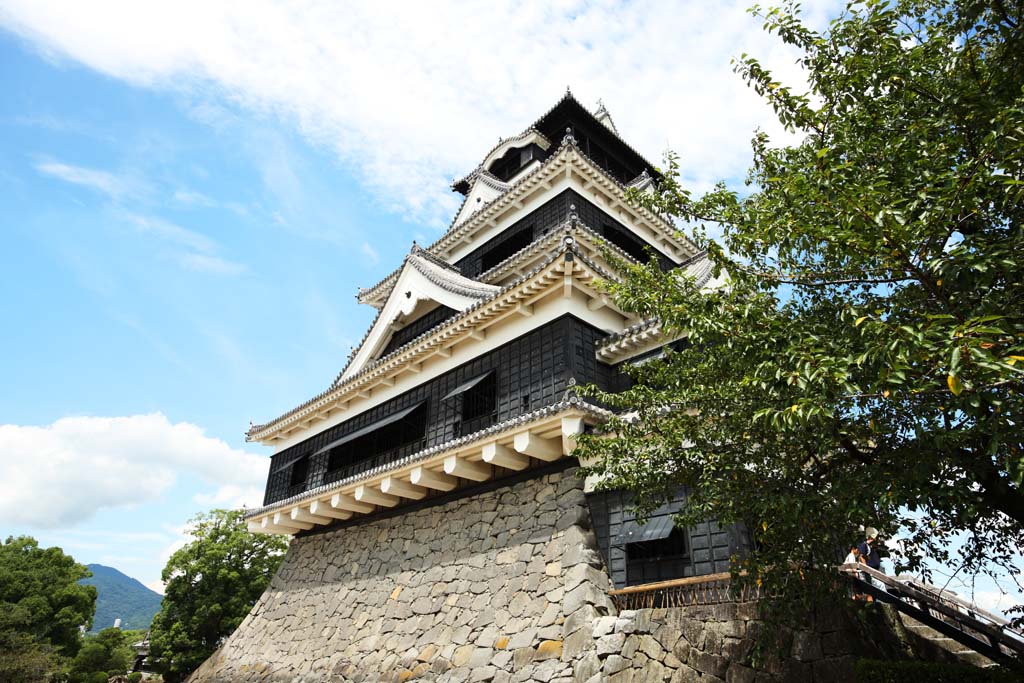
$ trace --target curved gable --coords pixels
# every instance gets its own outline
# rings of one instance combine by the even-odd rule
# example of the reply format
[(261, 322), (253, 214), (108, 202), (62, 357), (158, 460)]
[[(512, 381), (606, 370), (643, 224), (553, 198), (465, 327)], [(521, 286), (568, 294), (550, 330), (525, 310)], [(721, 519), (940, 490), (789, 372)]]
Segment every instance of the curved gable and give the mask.
[(417, 250), (408, 256), (388, 297), (362, 343), (339, 378), (339, 383), (357, 373), (369, 362), (378, 357), (395, 331), (408, 323), (440, 306), (460, 312), (498, 292), (499, 288), (464, 277), (455, 271), (441, 266), (426, 258)]

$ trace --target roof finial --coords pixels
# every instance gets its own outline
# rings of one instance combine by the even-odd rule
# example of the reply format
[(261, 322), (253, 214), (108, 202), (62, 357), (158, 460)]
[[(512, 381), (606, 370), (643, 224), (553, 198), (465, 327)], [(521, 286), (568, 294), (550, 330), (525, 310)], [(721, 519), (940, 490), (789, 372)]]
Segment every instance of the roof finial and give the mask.
[(568, 220), (572, 223), (577, 223), (579, 218), (575, 204), (571, 203), (569, 207)]
[(576, 145), (576, 140), (574, 136), (572, 130), (572, 126), (566, 128), (566, 133), (562, 141), (567, 144), (571, 144)]

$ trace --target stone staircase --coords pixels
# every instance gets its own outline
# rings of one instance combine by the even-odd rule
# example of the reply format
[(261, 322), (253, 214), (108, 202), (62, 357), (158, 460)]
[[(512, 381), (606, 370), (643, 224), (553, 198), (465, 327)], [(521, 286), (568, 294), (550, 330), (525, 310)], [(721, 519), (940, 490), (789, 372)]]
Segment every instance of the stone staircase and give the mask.
[(930, 627), (905, 614), (898, 614), (908, 637), (914, 641), (912, 645), (916, 651), (926, 655), (930, 659), (968, 664), (981, 668), (987, 668), (996, 666), (995, 662), (981, 654), (942, 634)]

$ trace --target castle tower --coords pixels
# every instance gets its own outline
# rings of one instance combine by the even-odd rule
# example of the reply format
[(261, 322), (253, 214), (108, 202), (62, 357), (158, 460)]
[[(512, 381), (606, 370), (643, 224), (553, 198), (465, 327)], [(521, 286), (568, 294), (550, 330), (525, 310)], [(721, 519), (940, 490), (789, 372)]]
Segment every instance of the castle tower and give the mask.
[[(397, 269), (375, 285), (359, 291), (358, 300), (379, 310), (370, 328), (328, 390), (270, 422), (252, 427), (247, 438), (275, 447), (263, 508), (249, 514), (249, 527), (256, 532), (296, 534), (432, 501), (472, 492), (515, 475), (565, 466), (577, 435), (602, 418), (602, 408), (575, 397), (573, 385), (590, 382), (611, 390), (628, 381), (620, 366), (655, 353), (668, 342), (655, 323), (625, 314), (594, 283), (617, 275), (601, 254), (605, 247), (626, 261), (647, 261), (649, 248), (665, 269), (682, 268), (706, 284), (710, 278), (710, 262), (664, 218), (626, 202), (626, 188), (648, 189), (659, 177), (656, 168), (622, 140), (603, 102), (593, 114), (568, 93), (550, 110), (518, 135), (500, 140), (473, 171), (452, 185), (465, 199), (447, 231), (429, 247), (415, 245)], [(740, 540), (706, 528), (695, 549), (708, 551), (680, 564), (695, 546), (683, 530), (675, 531), (672, 548), (655, 546), (673, 533), (669, 505), (643, 529), (619, 517), (629, 508), (626, 498), (603, 496), (592, 500), (604, 527), (601, 539), (616, 585), (720, 571)], [(663, 558), (656, 566), (644, 562), (626, 571), (626, 545), (647, 542), (647, 551), (632, 554)]]
[(627, 203), (627, 188), (649, 189), (660, 177), (655, 167), (621, 139), (604, 104), (592, 113), (568, 93), (524, 132), (499, 142), (473, 171), (452, 185), (465, 199), (447, 231), (430, 246), (415, 245), (395, 271), (357, 296), (378, 311), (368, 331), (328, 389), (287, 413), (249, 430), (248, 439), (274, 447), (263, 506), (246, 515), (251, 532), (293, 535), (287, 558), (264, 595), (223, 647), (192, 676), (191, 681), (498, 681), (605, 680), (619, 670), (698, 672), (671, 653), (684, 636), (675, 628), (666, 630), (659, 661), (623, 649), (625, 640), (609, 590), (634, 584), (723, 572), (730, 554), (742, 550), (744, 535), (709, 522), (694, 529), (676, 529), (671, 518), (686, 492), (638, 525), (629, 512), (629, 497), (620, 492), (589, 493), (574, 472), (575, 437), (607, 417), (606, 410), (576, 395), (574, 386), (590, 382), (609, 390), (627, 386), (622, 364), (639, 362), (680, 340), (665, 336), (655, 321), (641, 320), (622, 310), (597, 286), (598, 280), (618, 277), (604, 250), (629, 263), (655, 257), (662, 268), (687, 272), (705, 286), (714, 286), (708, 259), (659, 215)]
[(275, 447), (263, 506), (247, 514), (251, 532), (292, 535), (289, 551), (272, 582), (240, 626), (188, 680), (195, 683), (435, 681), (439, 683), (588, 683), (640, 681), (854, 680), (856, 655), (905, 657), (905, 645), (884, 622), (865, 640), (863, 625), (842, 610), (823, 610), (811, 623), (794, 623), (792, 651), (752, 668), (757, 634), (774, 627), (758, 620), (756, 601), (728, 591), (729, 556), (745, 551), (747, 536), (741, 528), (723, 528), (712, 520), (684, 530), (671, 517), (685, 499), (685, 490), (639, 525), (624, 491), (590, 491), (574, 470), (575, 437), (607, 417), (605, 410), (575, 395), (574, 386), (589, 382), (610, 390), (626, 387), (625, 364), (642, 362), (685, 340), (666, 336), (655, 320), (638, 320), (616, 306), (596, 285), (618, 276), (605, 251), (629, 263), (654, 256), (662, 268), (688, 273), (703, 287), (715, 287), (708, 259), (661, 217), (625, 201), (628, 187), (645, 190), (660, 180), (657, 170), (623, 140), (603, 103), (592, 113), (569, 94), (520, 134), (500, 141), (470, 174), (452, 185), (465, 198), (449, 229), (433, 245), (414, 247), (395, 271), (357, 296), (379, 313), (330, 388), (279, 417), (250, 429), (247, 438)]

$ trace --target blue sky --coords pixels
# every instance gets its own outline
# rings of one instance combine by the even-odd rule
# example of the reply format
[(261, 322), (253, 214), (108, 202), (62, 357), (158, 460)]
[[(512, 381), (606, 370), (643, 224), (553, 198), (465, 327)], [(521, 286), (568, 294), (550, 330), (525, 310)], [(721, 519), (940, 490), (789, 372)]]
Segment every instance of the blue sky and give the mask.
[[(737, 3), (499, 2), (464, 7), (421, 3), (397, 14), (366, 4), (248, 2), (243, 7), (187, 1), (164, 6), (116, 1), (63, 4), (0, 0), (0, 299), (2, 306), (0, 421), (0, 535), (27, 533), (62, 547), (80, 561), (110, 564), (154, 586), (190, 515), (212, 507), (260, 503), (269, 450), (243, 441), (246, 425), (274, 417), (326, 388), (366, 329), (374, 311), (355, 302), (356, 287), (372, 285), (399, 263), (413, 241), (433, 242), (452, 218), (459, 202), (447, 184), (472, 169), (499, 137), (518, 133), (554, 103), (569, 84), (583, 102), (603, 99), (623, 136), (653, 160), (667, 147), (681, 152), (688, 184), (702, 190), (720, 178), (740, 180), (750, 162), (749, 139), (757, 126), (784, 140), (769, 111), (732, 72), (729, 59), (745, 51), (758, 54), (789, 83), (800, 77), (791, 52), (779, 46)], [(837, 5), (813, 3), (809, 18), (819, 25)]]
[[(248, 421), (269, 418), (322, 389), (340, 367), (371, 313), (354, 302), (355, 286), (370, 284), (403, 254), (420, 229), (366, 195), (338, 160), (263, 116), (244, 115), (229, 105), (136, 88), (77, 65), (46, 61), (12, 34), (0, 35), (0, 183), (0, 228), (4, 244), (0, 276), (6, 333), (0, 337), (6, 391), (0, 393), (0, 421), (16, 425), (48, 425), (68, 416), (125, 416), (163, 414), (168, 424), (191, 423), (232, 448), (260, 454), (264, 449), (242, 443)], [(63, 546), (81, 560), (113, 564), (150, 582), (156, 579), (152, 557), (174, 543), (181, 524), (226, 482), (212, 480), (216, 473), (174, 468), (174, 485), (160, 487), (152, 505), (138, 500), (133, 506), (89, 505), (72, 511), (96, 517), (68, 524), (0, 525), (0, 534), (28, 532)], [(263, 474), (257, 470), (237, 483), (251, 488)], [(232, 504), (247, 493), (241, 490), (216, 502)]]

